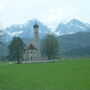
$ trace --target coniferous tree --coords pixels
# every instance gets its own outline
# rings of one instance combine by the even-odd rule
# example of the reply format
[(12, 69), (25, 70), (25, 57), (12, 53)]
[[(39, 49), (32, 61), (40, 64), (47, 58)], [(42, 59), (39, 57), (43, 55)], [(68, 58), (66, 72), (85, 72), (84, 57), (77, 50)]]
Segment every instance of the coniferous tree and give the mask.
[(15, 36), (8, 47), (9, 51), (9, 58), (13, 60), (18, 62), (19, 65), (21, 59), (22, 59), (24, 51), (24, 47), (25, 45), (21, 39), (22, 38), (16, 37)]

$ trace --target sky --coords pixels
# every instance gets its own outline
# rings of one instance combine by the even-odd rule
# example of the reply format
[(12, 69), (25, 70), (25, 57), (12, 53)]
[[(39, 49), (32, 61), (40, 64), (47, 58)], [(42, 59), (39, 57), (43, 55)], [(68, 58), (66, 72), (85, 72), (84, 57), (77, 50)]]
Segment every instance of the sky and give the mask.
[(73, 18), (75, 18), (87, 23), (90, 23), (90, 0), (0, 0), (0, 27), (6, 28), (4, 27), (10, 26), (14, 24), (23, 24), (27, 22), (28, 20), (37, 19), (46, 25), (51, 26), (55, 24), (59, 24), (60, 22), (64, 22), (69, 20)]

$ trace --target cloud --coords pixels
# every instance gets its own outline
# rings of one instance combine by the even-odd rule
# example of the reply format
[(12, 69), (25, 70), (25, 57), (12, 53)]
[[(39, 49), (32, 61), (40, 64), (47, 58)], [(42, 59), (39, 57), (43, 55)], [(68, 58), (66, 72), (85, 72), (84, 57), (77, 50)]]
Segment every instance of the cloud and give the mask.
[(52, 27), (50, 28), (53, 28), (53, 26), (52, 24), (54, 24), (54, 27), (56, 23), (56, 25), (63, 21), (67, 19), (69, 19), (74, 16), (75, 12), (76, 14), (76, 9), (75, 8), (71, 6), (66, 6), (68, 7), (59, 7), (51, 8), (46, 11), (40, 16), (40, 20), (46, 24)]
[(40, 19), (44, 22), (48, 22), (49, 23), (57, 21), (62, 18), (63, 14), (63, 10), (59, 8), (52, 8), (48, 10), (42, 14)]
[(38, 0), (6, 0), (8, 1), (4, 0), (0, 0), (0, 20), (3, 24), (3, 27), (9, 26), (13, 24), (22, 24), (31, 19), (36, 18), (38, 19), (46, 25), (50, 25), (48, 26), (53, 27), (55, 25), (56, 28), (56, 25), (63, 21), (67, 20), (68, 19), (74, 18), (78, 18), (84, 21), (89, 22), (90, 22), (90, 10), (89, 12), (90, 4), (89, 6), (90, 0), (42, 0), (44, 1)]

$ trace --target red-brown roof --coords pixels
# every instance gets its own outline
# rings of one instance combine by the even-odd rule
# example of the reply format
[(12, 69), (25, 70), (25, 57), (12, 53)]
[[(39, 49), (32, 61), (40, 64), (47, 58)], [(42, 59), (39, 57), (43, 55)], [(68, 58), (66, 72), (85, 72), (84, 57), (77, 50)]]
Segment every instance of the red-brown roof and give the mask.
[(27, 50), (36, 50), (35, 46), (31, 43), (28, 48), (25, 49)]

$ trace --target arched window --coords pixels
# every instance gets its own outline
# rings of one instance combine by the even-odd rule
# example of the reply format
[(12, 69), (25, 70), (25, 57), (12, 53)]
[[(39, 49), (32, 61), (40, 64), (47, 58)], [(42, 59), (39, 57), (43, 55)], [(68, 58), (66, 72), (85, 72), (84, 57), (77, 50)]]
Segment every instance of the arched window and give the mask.
[(31, 61), (33, 59), (31, 56)]

